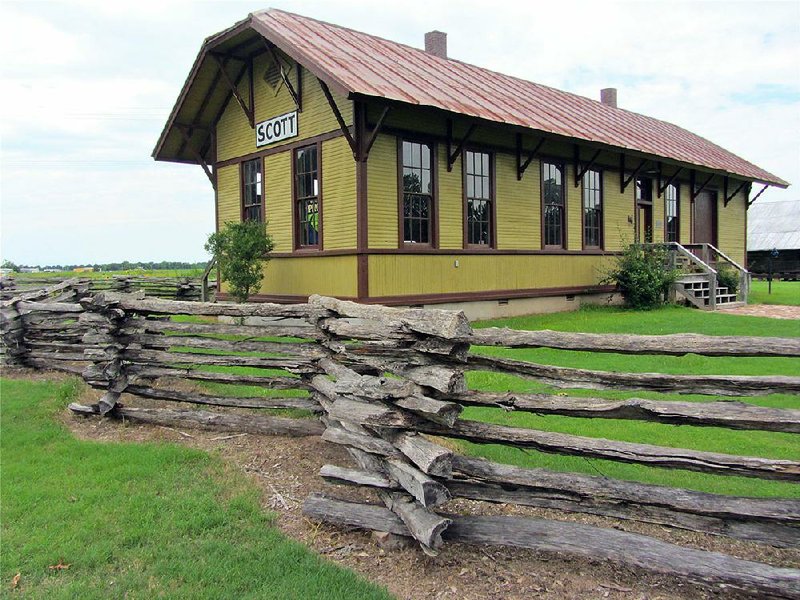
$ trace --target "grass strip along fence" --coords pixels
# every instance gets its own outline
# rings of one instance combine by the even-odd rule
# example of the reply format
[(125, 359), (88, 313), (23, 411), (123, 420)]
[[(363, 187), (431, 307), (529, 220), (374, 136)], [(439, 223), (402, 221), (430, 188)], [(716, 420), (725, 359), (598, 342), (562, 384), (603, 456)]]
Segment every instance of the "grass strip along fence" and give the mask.
[[(567, 387), (653, 390), (734, 397), (773, 393), (800, 394), (800, 377), (775, 375), (730, 377), (616, 373), (543, 365), (470, 353), (471, 344), (522, 347), (578, 348), (600, 352), (678, 354), (690, 352), (720, 356), (800, 356), (798, 339), (685, 336), (608, 336), (472, 329), (462, 312), (369, 306), (317, 296), (300, 305), (177, 302), (105, 292), (81, 298), (79, 303), (19, 299), (3, 304), (3, 340), (8, 363), (81, 372), (88, 384), (105, 391), (96, 406), (71, 405), (73, 412), (175, 426), (226, 429), (281, 435), (315, 435), (346, 448), (357, 466), (325, 465), (319, 474), (328, 481), (373, 489), (380, 505), (311, 495), (303, 507), (310, 518), (412, 537), (426, 553), (435, 554), (446, 541), (509, 545), (595, 557), (760, 595), (793, 596), (800, 590), (800, 571), (683, 547), (617, 530), (549, 520), (448, 514), (445, 503), (454, 498), (537, 506), (645, 522), (784, 547), (800, 547), (800, 501), (792, 499), (733, 497), (607, 478), (512, 466), (458, 454), (442, 438), (536, 450), (557, 454), (796, 483), (800, 481), (800, 461), (744, 456), (618, 441), (486, 423), (460, 417), (465, 406), (492, 406), (507, 410), (598, 418), (624, 419), (800, 434), (800, 411), (724, 402), (618, 401), (547, 394), (502, 394), (467, 390), (465, 372), (476, 369), (525, 376)], [(268, 390), (269, 396), (233, 397), (187, 391), (186, 380), (204, 384), (253, 386)], [(203, 405), (203, 409), (126, 407), (120, 403), (122, 393), (160, 400)], [(301, 410), (317, 418), (298, 419), (252, 413), (252, 409)]]

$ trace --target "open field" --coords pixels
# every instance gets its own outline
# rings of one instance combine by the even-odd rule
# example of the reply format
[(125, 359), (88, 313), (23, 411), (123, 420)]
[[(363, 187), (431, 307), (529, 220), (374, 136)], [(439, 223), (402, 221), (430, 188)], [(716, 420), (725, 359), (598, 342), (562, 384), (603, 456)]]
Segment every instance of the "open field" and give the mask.
[(772, 293), (768, 294), (768, 282), (753, 280), (751, 284), (751, 291), (749, 301), (752, 304), (769, 304), (792, 305), (796, 306), (800, 305), (800, 282), (796, 281), (772, 281)]
[[(490, 408), (467, 408), (464, 417), (501, 424), (603, 438), (744, 455), (796, 459), (800, 454), (800, 439), (792, 434), (738, 431), (717, 428), (669, 425), (627, 420), (574, 418), (516, 413)], [(670, 307), (648, 312), (636, 312), (617, 308), (591, 307), (575, 312), (493, 320), (476, 325), (567, 331), (652, 334), (691, 332), (712, 335), (726, 335), (800, 337), (800, 321), (779, 321), (765, 318), (705, 313), (693, 309)], [(581, 458), (517, 450), (508, 447), (457, 442), (468, 453), (515, 465), (585, 473), (733, 495), (800, 497), (800, 485), (738, 477), (727, 477)], [(800, 372), (800, 360), (784, 358), (705, 357), (691, 354), (681, 357), (580, 352), (542, 349), (473, 348), (475, 352), (547, 364), (610, 371), (748, 375), (793, 374)], [(589, 390), (557, 390), (521, 378), (485, 372), (470, 372), (468, 379), (470, 388), (493, 391), (536, 392), (546, 391), (615, 399), (638, 397), (662, 400), (707, 401), (715, 398), (709, 396)], [(800, 409), (800, 396), (775, 394), (743, 399), (754, 405)]]
[[(211, 454), (167, 443), (113, 444), (76, 440), (58, 419), (81, 386), (77, 380), (62, 382), (3, 379), (2, 384), (2, 452), (3, 456), (1, 581), (4, 591), (10, 590), (12, 578), (20, 572), (18, 588), (28, 598), (180, 597), (185, 598), (389, 598), (386, 592), (351, 573), (322, 560), (299, 543), (284, 538), (272, 524), (273, 516), (261, 511), (258, 490), (238, 471)], [(51, 568), (60, 564), (69, 568)]]
[(9, 276), (22, 282), (26, 279), (50, 279), (61, 280), (75, 277), (96, 279), (109, 278), (116, 276), (166, 277), (201, 277), (203, 274), (203, 269), (193, 268), (195, 269), (161, 269), (153, 270), (135, 269), (115, 271), (99, 271), (81, 272), (69, 271), (26, 273), (15, 273)]

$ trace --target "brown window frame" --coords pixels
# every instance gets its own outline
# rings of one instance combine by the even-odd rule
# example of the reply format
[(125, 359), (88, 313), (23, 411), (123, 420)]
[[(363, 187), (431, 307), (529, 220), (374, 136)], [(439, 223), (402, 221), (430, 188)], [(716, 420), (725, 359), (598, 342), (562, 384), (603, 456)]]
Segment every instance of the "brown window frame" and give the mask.
[[(461, 156), (462, 170), (462, 195), (463, 249), (497, 249), (496, 189), (496, 177), (495, 152), (479, 147), (468, 147), (463, 149)], [(488, 156), (489, 198), (469, 197), (467, 179), (468, 175), (467, 166), (467, 154), (484, 154)], [(470, 201), (485, 201), (489, 203), (489, 215), (488, 234), (490, 238), (488, 244), (474, 243), (469, 242), (469, 207)], [(483, 173), (477, 176), (483, 177)]]
[[(408, 249), (412, 250), (417, 249), (421, 250), (438, 248), (438, 146), (435, 141), (421, 137), (407, 137), (397, 136), (397, 175), (398, 197), (398, 248)], [(405, 164), (403, 152), (405, 143), (416, 144), (427, 146), (430, 152), (430, 165), (431, 187), (430, 194), (420, 194), (430, 196), (428, 242), (414, 242), (405, 240), (405, 195), (404, 174)]]
[[(674, 183), (670, 183), (664, 190), (663, 196), (664, 198), (664, 238), (665, 242), (669, 242), (673, 241), (680, 244), (680, 186)], [(670, 188), (675, 189), (675, 196), (674, 200), (675, 204), (675, 213), (674, 217), (675, 221), (675, 239), (670, 241), (669, 230), (669, 206), (670, 200), (668, 196)]]
[[(295, 252), (318, 251), (323, 250), (323, 196), (322, 173), (322, 144), (317, 142), (293, 148), (291, 152), (292, 198), (293, 244)], [(308, 196), (301, 199), (298, 195), (298, 180), (297, 159), (299, 153), (314, 147), (316, 155), (317, 196)], [(317, 244), (302, 244), (302, 234), (301, 227), (303, 222), (300, 218), (300, 203), (305, 202), (316, 197), (317, 207)]]
[[(562, 159), (552, 158), (541, 158), (540, 161), (540, 203), (541, 247), (545, 250), (563, 250), (567, 248), (567, 178), (567, 172), (566, 161)], [(560, 221), (561, 233), (561, 244), (548, 244), (546, 237), (546, 210), (545, 181), (545, 165), (552, 165), (560, 168), (561, 174), (561, 217)]]
[[(604, 250), (604, 171), (598, 168), (586, 169), (586, 171), (581, 179), (581, 216), (582, 238), (582, 248), (586, 250)], [(598, 178), (598, 186), (599, 202), (596, 206), (600, 208), (595, 210), (600, 213), (597, 226), (598, 230), (598, 244), (587, 244), (587, 236), (586, 213), (587, 209), (586, 202), (586, 177), (591, 173), (596, 173)]]
[[(240, 162), (240, 220), (243, 222), (247, 220), (254, 220), (261, 223), (265, 223), (264, 178), (263, 160), (259, 157), (254, 159)], [(257, 187), (257, 197), (261, 198), (259, 204), (253, 203), (247, 204), (249, 189), (252, 185)], [(250, 182), (246, 180), (249, 165), (256, 165), (258, 177), (255, 182)], [(248, 218), (248, 209), (259, 206), (257, 219)]]

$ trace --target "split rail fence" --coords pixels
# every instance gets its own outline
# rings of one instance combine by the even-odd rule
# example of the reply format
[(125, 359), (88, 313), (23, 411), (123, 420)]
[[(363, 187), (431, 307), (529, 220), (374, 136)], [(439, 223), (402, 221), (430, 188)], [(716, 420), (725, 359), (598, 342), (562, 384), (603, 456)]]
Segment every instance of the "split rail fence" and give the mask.
[[(319, 474), (327, 481), (375, 490), (374, 505), (312, 493), (302, 509), (312, 519), (412, 537), (426, 553), (436, 554), (445, 541), (509, 545), (609, 560), (762, 596), (800, 597), (800, 571), (671, 544), (646, 536), (570, 522), (505, 516), (456, 515), (446, 512), (448, 500), (456, 498), (539, 507), (638, 521), (787, 548), (800, 548), (800, 500), (732, 497), (601, 477), (516, 467), (459, 454), (447, 440), (460, 440), (668, 468), (800, 483), (800, 462), (656, 446), (505, 426), (461, 418), (463, 407), (474, 406), (577, 417), (645, 420), (661, 423), (800, 433), (800, 410), (767, 408), (731, 401), (685, 402), (636, 399), (613, 400), (540, 393), (493, 393), (466, 389), (466, 370), (487, 370), (531, 378), (561, 388), (642, 390), (740, 397), (774, 393), (800, 394), (800, 376), (717, 376), (603, 372), (551, 366), (469, 352), (472, 345), (523, 348), (543, 347), (634, 354), (800, 357), (800, 339), (721, 337), (691, 335), (649, 336), (575, 334), (546, 331), (472, 329), (462, 312), (368, 306), (318, 296), (296, 305), (177, 302), (109, 292), (92, 295), (78, 288), (68, 300), (66, 286), (39, 297), (22, 297), (2, 303), (2, 337), (5, 363), (78, 372), (103, 395), (95, 406), (71, 405), (73, 412), (184, 427), (198, 427), (280, 435), (321, 435), (324, 440), (344, 447), (352, 458), (352, 465), (325, 465)], [(274, 395), (247, 398), (188, 391), (185, 381), (260, 386)], [(128, 407), (121, 402), (123, 394), (179, 403), (175, 409)], [(316, 418), (289, 418), (255, 413), (249, 409), (302, 408)]]
[[(76, 282), (86, 285), (91, 292), (112, 291), (123, 293), (132, 293), (143, 291), (147, 297), (157, 297), (167, 299), (200, 301), (204, 295), (208, 296), (208, 290), (213, 290), (216, 284), (215, 280), (207, 281), (208, 273), (203, 277), (162, 277), (131, 275), (114, 275), (88, 278), (84, 277), (72, 278), (65, 281)], [(23, 294), (33, 292), (62, 282), (58, 279), (51, 277), (11, 277), (5, 276), (0, 279), (0, 300), (8, 300)]]

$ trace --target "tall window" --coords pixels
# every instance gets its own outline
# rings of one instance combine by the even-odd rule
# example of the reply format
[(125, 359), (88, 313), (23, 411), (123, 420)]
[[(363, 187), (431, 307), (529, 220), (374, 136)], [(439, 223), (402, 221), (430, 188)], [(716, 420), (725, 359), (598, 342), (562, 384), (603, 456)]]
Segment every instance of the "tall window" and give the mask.
[(543, 220), (543, 242), (545, 247), (556, 247), (563, 248), (565, 244), (565, 220), (564, 177), (564, 165), (542, 161), (542, 198), (544, 219)]
[(432, 153), (431, 148), (428, 144), (407, 141), (403, 141), (402, 145), (403, 233), (403, 242), (410, 244), (432, 244), (432, 212), (433, 208)]
[(242, 219), (262, 222), (262, 180), (261, 159), (247, 161), (242, 163)]
[(667, 242), (679, 242), (678, 190), (677, 186), (671, 184), (667, 186), (664, 194), (665, 200), (665, 238)]
[(636, 186), (635, 190), (636, 198), (636, 220), (635, 238), (637, 242), (646, 243), (653, 243), (653, 208), (652, 203), (653, 181), (648, 178), (636, 178)]
[(584, 240), (584, 247), (591, 248), (601, 248), (603, 243), (602, 234), (602, 181), (600, 171), (594, 170), (589, 170), (584, 173), (582, 180)]
[(317, 146), (313, 145), (297, 149), (295, 153), (295, 183), (294, 187), (296, 212), (297, 234), (297, 246), (302, 247), (318, 247), (320, 242), (319, 180)]
[(490, 162), (490, 154), (482, 152), (465, 151), (464, 155), (465, 165), (466, 191), (467, 244), (491, 246), (493, 242), (492, 237), (492, 186)]

